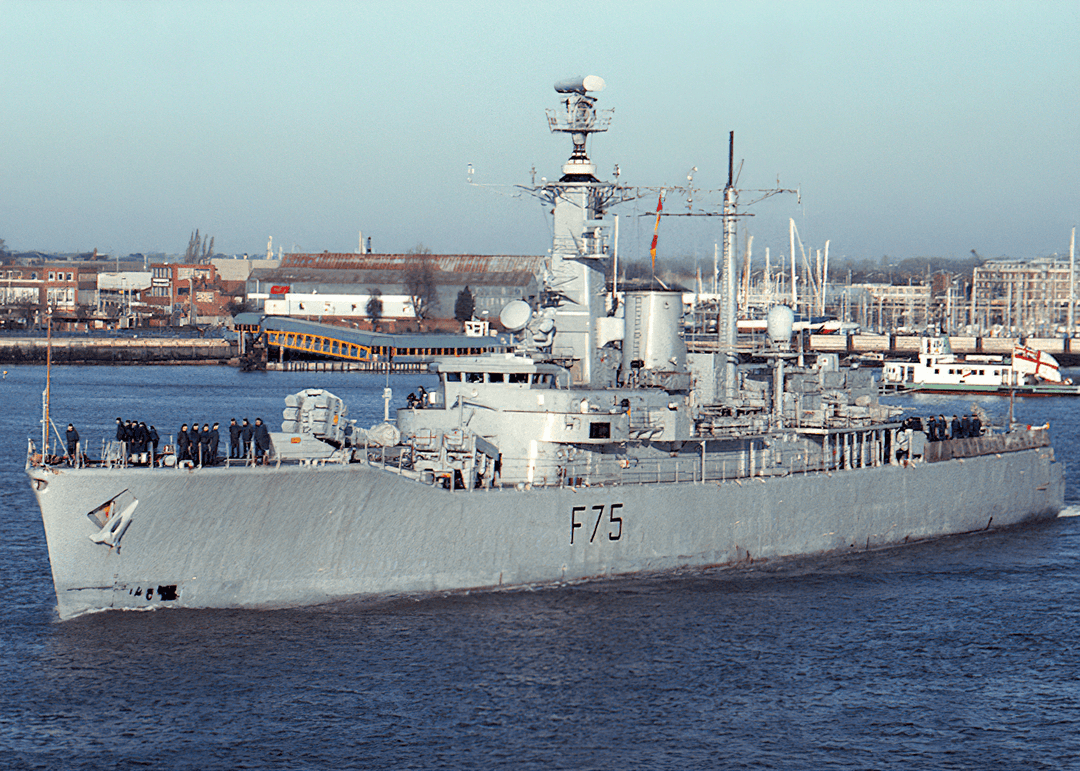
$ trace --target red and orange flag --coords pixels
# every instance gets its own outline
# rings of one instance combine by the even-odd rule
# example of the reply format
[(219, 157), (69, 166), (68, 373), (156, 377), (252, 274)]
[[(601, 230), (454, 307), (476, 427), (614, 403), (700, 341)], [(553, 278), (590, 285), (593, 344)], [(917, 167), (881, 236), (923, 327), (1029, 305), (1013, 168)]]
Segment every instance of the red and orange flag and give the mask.
[(654, 235), (653, 237), (650, 251), (652, 260), (652, 270), (655, 275), (655, 270), (656, 250), (658, 238), (658, 230), (662, 209), (663, 193), (661, 192), (658, 201), (655, 226), (654, 227)]

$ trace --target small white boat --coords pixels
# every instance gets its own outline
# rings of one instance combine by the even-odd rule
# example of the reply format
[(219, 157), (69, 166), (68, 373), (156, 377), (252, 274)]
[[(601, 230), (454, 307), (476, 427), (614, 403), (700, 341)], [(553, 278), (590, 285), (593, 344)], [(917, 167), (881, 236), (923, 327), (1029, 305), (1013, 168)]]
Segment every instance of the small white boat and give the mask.
[(938, 393), (983, 393), (995, 395), (1042, 396), (1080, 396), (1080, 386), (1062, 377), (1058, 363), (1050, 354), (1020, 345), (1014, 346), (1011, 357), (979, 355), (962, 357), (952, 354), (948, 337), (928, 337), (921, 339), (919, 361), (891, 361), (884, 364), (882, 378), (883, 389), (887, 391)]

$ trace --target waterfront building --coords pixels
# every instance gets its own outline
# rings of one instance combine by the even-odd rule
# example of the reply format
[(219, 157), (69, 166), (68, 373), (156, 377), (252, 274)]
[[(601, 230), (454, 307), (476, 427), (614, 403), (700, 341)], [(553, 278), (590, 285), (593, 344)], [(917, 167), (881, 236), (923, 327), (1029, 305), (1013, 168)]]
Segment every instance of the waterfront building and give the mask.
[(972, 309), (973, 323), (986, 328), (997, 326), (1015, 330), (1017, 334), (1051, 336), (1065, 333), (1069, 320), (1070, 292), (1071, 276), (1069, 259), (1046, 257), (1026, 261), (1001, 259), (988, 261), (974, 270), (973, 281), (974, 287)]
[(247, 282), (248, 303), (268, 313), (327, 321), (340, 320), (355, 324), (369, 324), (368, 301), (376, 292), (382, 303), (381, 319), (388, 329), (414, 323), (417, 317), (414, 301), (415, 273), (422, 266), (429, 295), (429, 306), (422, 316), (431, 325), (443, 327), (454, 319), (457, 296), (467, 286), (474, 299), (474, 317), (495, 321), (503, 307), (512, 300), (523, 300), (535, 304), (541, 291), (538, 277), (544, 269), (546, 258), (542, 256), (324, 253), (318, 254), (285, 254), (277, 268), (253, 270)]

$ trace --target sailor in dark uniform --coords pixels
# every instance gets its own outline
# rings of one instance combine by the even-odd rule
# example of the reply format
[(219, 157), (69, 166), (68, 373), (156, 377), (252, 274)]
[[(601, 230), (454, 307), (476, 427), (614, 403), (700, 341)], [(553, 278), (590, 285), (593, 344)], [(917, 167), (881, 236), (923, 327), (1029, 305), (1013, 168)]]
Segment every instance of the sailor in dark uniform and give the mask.
[(219, 423), (215, 422), (210, 431), (209, 445), (210, 461), (212, 465), (217, 463), (220, 440), (220, 436)]
[(150, 461), (152, 466), (154, 465), (158, 450), (158, 446), (160, 441), (160, 437), (155, 427), (151, 425), (148, 430), (151, 447), (151, 456)]
[(239, 459), (241, 456), (241, 428), (234, 419), (230, 420), (229, 432), (230, 442), (230, 459)]
[(256, 458), (266, 460), (266, 455), (270, 447), (270, 437), (267, 427), (262, 423), (261, 418), (257, 418), (254, 427), (254, 437)]
[(201, 449), (201, 438), (198, 423), (194, 420), (188, 432), (189, 444), (189, 450), (192, 462), (200, 463)]
[(244, 418), (242, 423), (241, 432), (241, 438), (243, 445), (243, 457), (247, 458), (252, 456), (252, 449), (251, 447), (253, 435), (253, 428), (246, 417)]
[(190, 460), (190, 438), (188, 434), (188, 430), (187, 424), (183, 424), (180, 429), (177, 436), (177, 457), (178, 461)]
[(971, 437), (972, 435), (971, 415), (965, 414), (961, 419), (961, 433), (964, 438)]
[(958, 439), (963, 437), (963, 430), (962, 423), (958, 417), (955, 414), (952, 418), (951, 427), (951, 438)]
[(132, 428), (134, 451), (139, 454), (146, 453), (149, 440), (149, 433), (145, 426), (145, 423), (138, 423), (133, 421)]
[(77, 462), (79, 435), (73, 424), (69, 423), (66, 434), (69, 464), (75, 465)]
[(213, 457), (210, 450), (211, 440), (211, 433), (209, 424), (204, 424), (200, 436), (200, 465), (212, 465)]
[(972, 415), (971, 424), (972, 437), (977, 437), (981, 436), (981, 421), (978, 414)]

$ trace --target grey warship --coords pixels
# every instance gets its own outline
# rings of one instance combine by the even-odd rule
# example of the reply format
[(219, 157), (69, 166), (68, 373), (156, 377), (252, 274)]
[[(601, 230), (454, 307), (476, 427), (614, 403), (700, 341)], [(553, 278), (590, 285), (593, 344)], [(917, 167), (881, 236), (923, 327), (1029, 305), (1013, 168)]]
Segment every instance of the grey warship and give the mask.
[[(383, 423), (357, 427), (340, 398), (317, 388), (289, 395), (268, 465), (191, 466), (166, 453), (161, 466), (138, 467), (121, 451), (76, 468), (56, 462), (31, 443), (25, 467), (42, 514), (61, 619), (107, 608), (185, 607), (210, 608), (301, 606), (344, 599), (537, 586), (876, 548), (1055, 517), (1064, 505), (1063, 466), (1055, 458), (1047, 428), (1024, 427), (936, 443), (902, 421), (899, 409), (881, 403), (870, 371), (843, 369), (832, 354), (806, 359), (790, 347), (792, 310), (781, 306), (770, 310), (769, 343), (752, 364), (738, 361), (735, 345), (733, 230), (725, 225), (724, 296), (717, 354), (688, 354), (679, 333), (682, 308), (680, 293), (647, 287), (615, 295), (604, 281), (614, 239), (607, 211), (624, 196), (619, 184), (600, 181), (585, 149), (589, 135), (607, 129), (607, 117), (595, 108), (602, 80), (591, 76), (556, 83), (561, 105), (547, 116), (551, 130), (570, 135), (574, 147), (560, 179), (531, 189), (553, 210), (553, 240), (543, 299), (535, 307), (511, 302), (500, 317), (515, 339), (515, 352), (439, 359), (432, 365), (438, 388), (394, 411), (387, 392)], [(725, 212), (734, 210), (734, 192), (726, 190)]]

